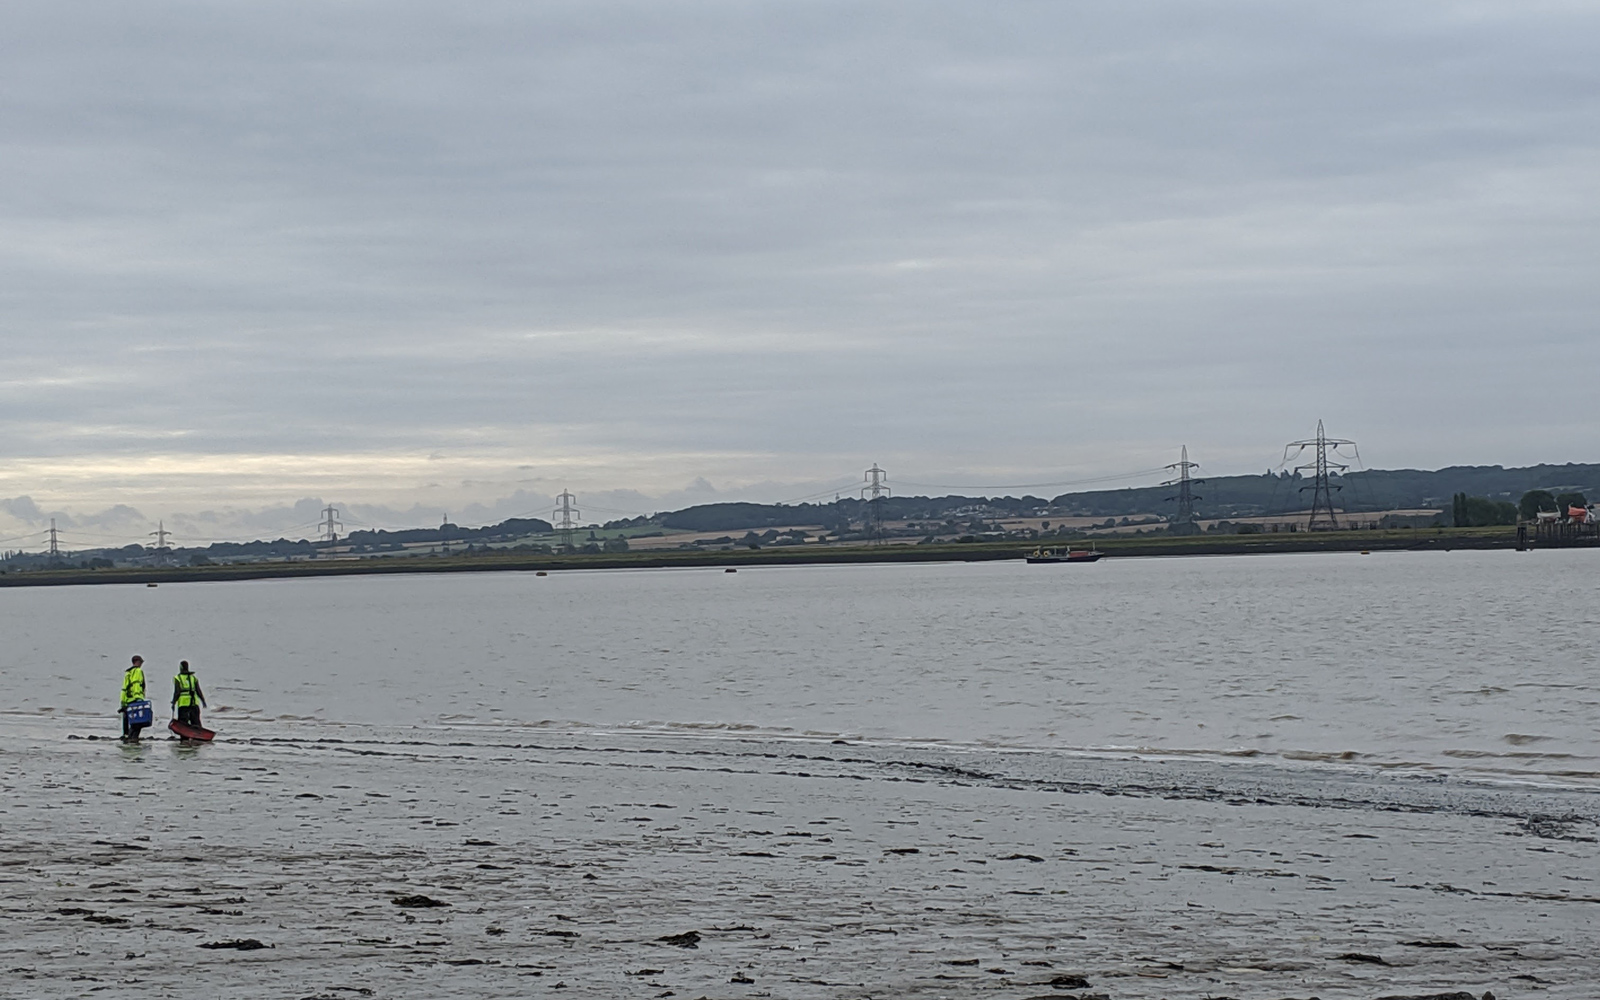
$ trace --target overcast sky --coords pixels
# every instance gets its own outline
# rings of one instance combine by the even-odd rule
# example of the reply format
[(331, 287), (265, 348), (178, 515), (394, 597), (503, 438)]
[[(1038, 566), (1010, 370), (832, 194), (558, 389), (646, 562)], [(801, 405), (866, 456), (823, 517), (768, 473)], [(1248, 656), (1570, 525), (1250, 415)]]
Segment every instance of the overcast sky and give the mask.
[(291, 527), (321, 500), (348, 505), (371, 524), (536, 514), (564, 487), (595, 504), (596, 519), (712, 498), (791, 499), (846, 486), (876, 461), (907, 494), (1135, 474), (1174, 460), (1182, 443), (1210, 474), (1264, 471), (1322, 418), (1375, 468), (1600, 460), (1592, 403), (1600, 358), (1600, 6), (1590, 3), (873, 2), (81, 3), (15, 1), (0, 11), (0, 498), (0, 536), (31, 531), (53, 512), (95, 540), (174, 520), (194, 539)]

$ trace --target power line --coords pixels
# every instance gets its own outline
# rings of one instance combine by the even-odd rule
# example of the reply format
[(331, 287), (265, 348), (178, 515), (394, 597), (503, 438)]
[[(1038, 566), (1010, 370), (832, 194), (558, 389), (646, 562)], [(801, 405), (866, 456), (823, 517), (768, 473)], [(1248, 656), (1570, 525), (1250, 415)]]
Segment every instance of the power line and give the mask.
[(930, 489), (948, 489), (986, 491), (1018, 489), (1029, 489), (1086, 485), (1146, 478), (1160, 474), (1170, 465), (1126, 473), (1066, 481), (1024, 484), (977, 485), (965, 484), (929, 484), (900, 480), (902, 486), (912, 486)]
[(623, 509), (609, 508), (591, 503), (588, 505), (592, 511), (599, 511), (607, 513), (632, 515), (635, 516), (646, 516), (655, 513), (654, 511), (646, 511), (634, 509)]
[(823, 498), (834, 493), (836, 499), (839, 490), (855, 483), (857, 480), (845, 480), (841, 479), (824, 489), (798, 497), (777, 501), (775, 505), (781, 506), (802, 503)]

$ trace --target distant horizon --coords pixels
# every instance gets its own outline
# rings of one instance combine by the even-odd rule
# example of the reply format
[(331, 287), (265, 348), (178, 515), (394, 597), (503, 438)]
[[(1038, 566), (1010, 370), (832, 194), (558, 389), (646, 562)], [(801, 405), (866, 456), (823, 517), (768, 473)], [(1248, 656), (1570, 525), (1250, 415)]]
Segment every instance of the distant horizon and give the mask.
[[(315, 540), (323, 511), (330, 503), (338, 509), (342, 536), (358, 530), (412, 530), (438, 527), (444, 517), (460, 527), (484, 527), (520, 517), (551, 521), (558, 491), (547, 496), (521, 489), (509, 495), (457, 508), (458, 513), (418, 502), (404, 508), (303, 496), (291, 504), (149, 515), (127, 503), (87, 514), (69, 508), (43, 505), (27, 496), (0, 499), (0, 550), (36, 549), (48, 533), (49, 521), (54, 516), (63, 546), (81, 550), (138, 543), (162, 526), (173, 536), (173, 547), (202, 547), (213, 542), (245, 542), (278, 538)], [(669, 495), (664, 505), (637, 491), (615, 490), (576, 495), (584, 529), (632, 517), (660, 515), (708, 504), (729, 503), (785, 504), (831, 503), (835, 492), (842, 498), (859, 498), (860, 478), (847, 485), (837, 482), (798, 497), (794, 492), (812, 484), (764, 484), (722, 491), (703, 481), (697, 488)], [(1063, 495), (1156, 488), (1172, 473), (1156, 468), (1128, 477), (1103, 477), (1035, 483), (1032, 489), (994, 487), (966, 492), (954, 487), (933, 492), (890, 476), (887, 481), (895, 496), (936, 498), (950, 496), (990, 499), (1034, 497), (1047, 501)], [(1366, 468), (1349, 470), (1348, 474), (1413, 472), (1431, 475), (1455, 469), (1599, 468), (1600, 463), (1546, 462), (1518, 466), (1499, 463), (1454, 463), (1433, 468)], [(1196, 477), (1218, 479), (1255, 477), (1292, 471), (1292, 464), (1256, 472), (1208, 473), (1203, 466), (1195, 471)], [(630, 510), (612, 505), (630, 500), (637, 505)]]

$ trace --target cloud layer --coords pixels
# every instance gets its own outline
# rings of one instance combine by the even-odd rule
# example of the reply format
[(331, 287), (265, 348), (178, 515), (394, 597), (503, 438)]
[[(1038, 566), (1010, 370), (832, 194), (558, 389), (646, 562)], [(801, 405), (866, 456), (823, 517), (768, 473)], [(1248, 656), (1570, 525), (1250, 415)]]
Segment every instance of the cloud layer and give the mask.
[(704, 476), (725, 495), (779, 499), (851, 479), (874, 461), (909, 481), (984, 485), (1086, 477), (1163, 464), (1182, 443), (1217, 473), (1264, 469), (1321, 417), (1384, 467), (1596, 459), (1582, 410), (1598, 367), (1600, 13), (1585, 3), (1283, 4), (586, 3), (9, 5), (0, 50), (0, 493), (84, 518), (124, 503), (151, 517), (233, 509), (236, 524), (320, 496), (391, 512), (498, 508), (503, 498), (635, 489), (649, 508)]

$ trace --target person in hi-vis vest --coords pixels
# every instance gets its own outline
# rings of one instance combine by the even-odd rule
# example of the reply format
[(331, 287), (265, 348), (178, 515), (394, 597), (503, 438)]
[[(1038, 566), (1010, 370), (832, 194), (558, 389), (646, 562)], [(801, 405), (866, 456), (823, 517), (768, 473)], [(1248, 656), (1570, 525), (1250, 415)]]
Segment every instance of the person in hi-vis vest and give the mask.
[(196, 728), (201, 728), (200, 713), (200, 705), (208, 707), (197, 677), (191, 670), (188, 661), (180, 661), (179, 673), (175, 676), (172, 703), (178, 721)]
[(138, 740), (140, 732), (146, 727), (142, 724), (129, 724), (127, 710), (130, 703), (145, 699), (145, 679), (142, 668), (143, 657), (135, 655), (126, 669), (122, 686), (119, 713), (122, 719), (124, 740)]

